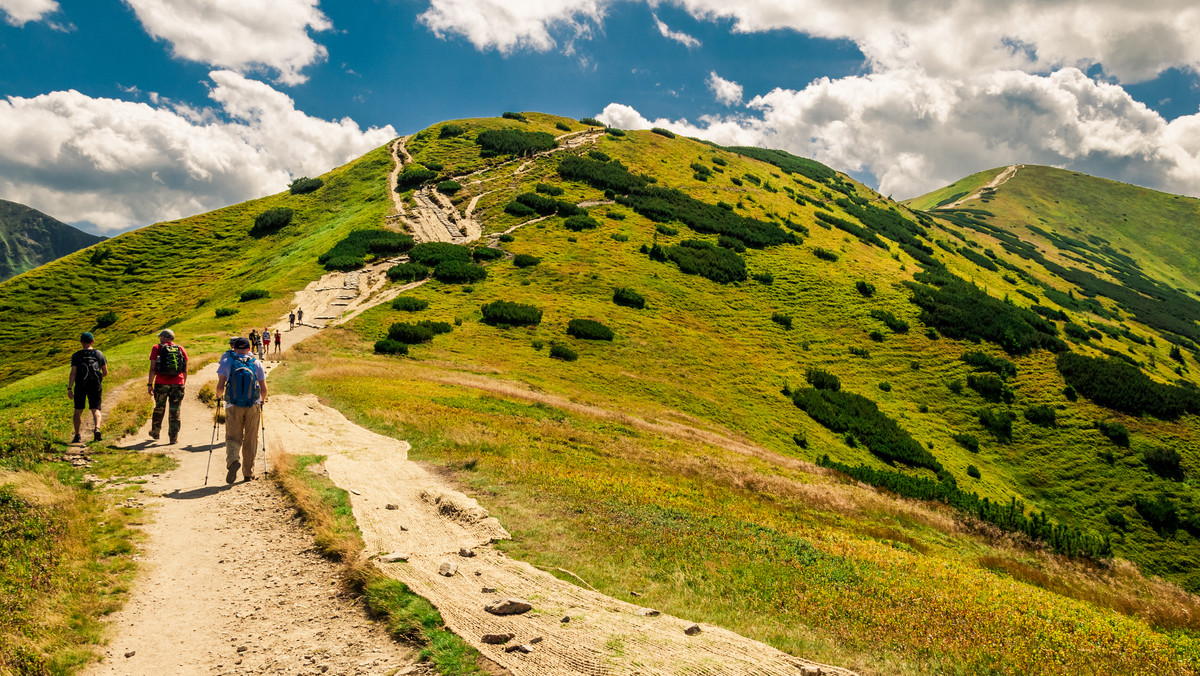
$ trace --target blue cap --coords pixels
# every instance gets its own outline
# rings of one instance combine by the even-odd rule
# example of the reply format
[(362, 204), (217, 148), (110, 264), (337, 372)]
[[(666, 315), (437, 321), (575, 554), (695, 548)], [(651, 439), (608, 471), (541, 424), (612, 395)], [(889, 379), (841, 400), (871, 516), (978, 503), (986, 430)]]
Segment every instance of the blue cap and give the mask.
[(92, 333), (88, 332), (83, 332), (80, 337), (80, 341), (84, 343), (90, 343), (94, 342), (94, 337)]

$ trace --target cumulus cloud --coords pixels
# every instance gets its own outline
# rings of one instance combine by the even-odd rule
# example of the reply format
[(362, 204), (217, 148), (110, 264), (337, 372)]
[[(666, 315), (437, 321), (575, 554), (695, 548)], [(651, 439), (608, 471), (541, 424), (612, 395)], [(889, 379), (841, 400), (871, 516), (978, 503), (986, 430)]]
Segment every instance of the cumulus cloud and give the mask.
[(823, 77), (802, 90), (778, 89), (754, 98), (746, 105), (758, 115), (701, 119), (701, 124), (664, 120), (648, 121), (632, 108), (616, 104), (608, 105), (600, 120), (633, 128), (660, 126), (718, 142), (781, 148), (849, 171), (869, 171), (878, 178), (880, 192), (905, 197), (918, 195), (984, 168), (1020, 162), (1054, 165), (1174, 192), (1200, 194), (1200, 114), (1169, 122), (1128, 95), (1121, 87), (1095, 81), (1077, 69), (1065, 68), (1045, 77), (1014, 70), (990, 73), (963, 80), (940, 79), (918, 70), (899, 70), (834, 80)]
[(291, 97), (232, 71), (213, 71), (210, 95), (220, 109), (199, 109), (89, 97), (74, 90), (53, 92), (30, 98), (10, 97), (0, 103), (0, 197), (27, 204), (67, 222), (89, 221), (107, 233), (201, 212), (281, 190), (295, 176), (320, 174), (385, 143), (396, 135), (392, 127), (362, 129), (350, 118), (332, 121), (314, 118), (296, 109)]
[(39, 21), (45, 16), (58, 11), (59, 6), (56, 0), (0, 0), (0, 10), (4, 13), (6, 22), (14, 26), (22, 26), (29, 21)]
[(715, 71), (711, 71), (706, 83), (715, 96), (717, 101), (727, 106), (738, 105), (742, 103), (743, 95), (743, 87), (736, 82), (721, 78)]
[(242, 0), (126, 0), (150, 36), (169, 42), (175, 57), (243, 72), (266, 69), (275, 72), (277, 82), (290, 85), (303, 83), (307, 78), (300, 72), (307, 66), (327, 59), (327, 50), (312, 39), (310, 31), (324, 31), (333, 28), (332, 24), (318, 8), (318, 0), (271, 0), (267, 2), (246, 2)]
[[(1042, 73), (1062, 67), (1102, 64), (1106, 73), (1124, 82), (1144, 81), (1173, 66), (1200, 71), (1200, 7), (1192, 0), (1157, 0), (1152, 3), (1130, 3), (1125, 0), (1014, 0), (998, 5), (991, 0), (958, 0), (948, 3), (937, 0), (861, 0), (853, 3), (840, 0), (691, 0), (647, 0), (649, 5), (671, 4), (682, 8), (699, 20), (730, 21), (737, 32), (751, 33), (788, 29), (816, 37), (854, 41), (876, 70), (919, 68), (936, 75), (957, 76), (997, 70), (1019, 70)], [(433, 0), (421, 19), (439, 35), (463, 35), (479, 49), (497, 48), (505, 52), (524, 47), (545, 51), (555, 45), (549, 30), (556, 25), (600, 24), (606, 8), (618, 0), (566, 0), (555, 4), (532, 0)]]
[(547, 51), (556, 47), (557, 42), (551, 35), (551, 28), (565, 28), (575, 36), (589, 36), (592, 26), (602, 23), (605, 7), (612, 0), (560, 0), (556, 2), (544, 2), (540, 0), (431, 0), (429, 8), (417, 18), (440, 38), (455, 35), (465, 38), (479, 50), (496, 49), (502, 53), (509, 53), (517, 49), (531, 49), (537, 51)]
[(689, 49), (701, 46), (700, 40), (684, 32), (674, 31), (656, 15), (653, 16), (657, 27), (661, 35), (666, 38), (681, 43)]

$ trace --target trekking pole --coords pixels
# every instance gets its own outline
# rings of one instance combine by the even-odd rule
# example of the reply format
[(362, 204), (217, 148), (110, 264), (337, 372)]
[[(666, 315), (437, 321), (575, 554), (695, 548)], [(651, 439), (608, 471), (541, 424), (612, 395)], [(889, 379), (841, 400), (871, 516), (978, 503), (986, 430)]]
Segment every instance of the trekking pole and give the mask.
[(262, 443), (264, 466), (264, 474), (269, 473), (269, 462), (266, 442), (265, 429), (265, 418), (263, 406), (263, 402), (260, 400), (259, 404), (260, 408), (260, 428), (262, 431)]
[(206, 469), (205, 483), (204, 484), (206, 487), (211, 466), (211, 461), (213, 449), (215, 445), (217, 428), (217, 413), (218, 409), (216, 407), (220, 405), (219, 398), (215, 404), (213, 418), (213, 429), (212, 436), (210, 440), (210, 447)]

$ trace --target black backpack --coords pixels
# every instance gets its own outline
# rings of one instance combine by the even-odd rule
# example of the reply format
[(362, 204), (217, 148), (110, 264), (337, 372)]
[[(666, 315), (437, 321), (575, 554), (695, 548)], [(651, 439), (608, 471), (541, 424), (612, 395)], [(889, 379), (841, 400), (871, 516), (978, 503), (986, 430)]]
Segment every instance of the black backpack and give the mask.
[(103, 376), (102, 364), (97, 350), (91, 349), (89, 350), (83, 350), (80, 358), (80, 362), (77, 366), (76, 377), (77, 382), (88, 385), (101, 383)]
[(172, 344), (164, 344), (159, 346), (157, 357), (155, 370), (157, 375), (168, 377), (172, 377), (177, 376), (185, 372), (187, 367), (187, 360), (180, 346)]

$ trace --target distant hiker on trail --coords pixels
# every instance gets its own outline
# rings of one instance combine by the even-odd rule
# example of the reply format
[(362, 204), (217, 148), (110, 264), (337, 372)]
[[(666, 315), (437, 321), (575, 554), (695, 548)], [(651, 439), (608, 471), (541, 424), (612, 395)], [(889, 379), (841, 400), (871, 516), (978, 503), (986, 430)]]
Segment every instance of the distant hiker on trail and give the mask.
[(297, 322), (301, 324), (303, 324), (303, 311), (300, 307), (296, 311)]
[(86, 402), (92, 413), (94, 428), (93, 441), (101, 441), (100, 429), (102, 418), (101, 408), (102, 400), (102, 380), (108, 374), (107, 363), (104, 354), (93, 347), (94, 337), (90, 332), (83, 332), (80, 337), (81, 349), (72, 354), (67, 396), (74, 401), (73, 423), (74, 429), (73, 443), (81, 443), (81, 431), (82, 413)]
[(289, 312), (289, 329), (294, 329), (297, 317), (295, 311)]
[(248, 338), (251, 344), (251, 349), (256, 352), (260, 351), (261, 347), (261, 339), (256, 329), (252, 329), (248, 335)]
[(169, 402), (169, 413), (168, 434), (170, 443), (176, 444), (181, 425), (180, 417), (186, 382), (188, 357), (185, 348), (174, 343), (175, 333), (169, 329), (165, 329), (159, 333), (159, 344), (153, 347), (150, 354), (150, 365), (148, 373), (148, 390), (155, 400), (155, 407), (152, 415), (150, 437), (156, 440), (160, 438), (163, 418)]
[(219, 366), (216, 395), (226, 401), (226, 449), (227, 483), (234, 484), (239, 469), (243, 470), (244, 480), (249, 481), (255, 479), (254, 470), (257, 448), (257, 436), (261, 418), (262, 405), (267, 399), (267, 389), (263, 364), (251, 355), (249, 340), (237, 337), (234, 342), (235, 356)]
[(227, 361), (233, 358), (236, 353), (234, 345), (238, 338), (232, 336), (229, 340), (230, 347), (223, 353), (219, 360), (219, 366), (223, 364)]
[(275, 332), (274, 337), (275, 354), (278, 354), (281, 350), (281, 345), (282, 335), (281, 331), (277, 329)]

